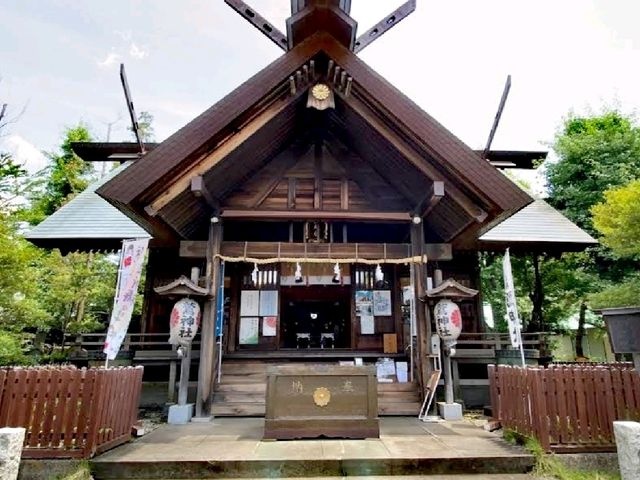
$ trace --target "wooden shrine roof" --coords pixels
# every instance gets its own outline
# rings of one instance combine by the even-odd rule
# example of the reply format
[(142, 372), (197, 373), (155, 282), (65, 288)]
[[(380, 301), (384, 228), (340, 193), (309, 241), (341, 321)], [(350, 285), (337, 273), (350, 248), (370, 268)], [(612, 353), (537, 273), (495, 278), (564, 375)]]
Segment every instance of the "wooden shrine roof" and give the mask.
[(45, 248), (58, 248), (64, 253), (71, 251), (105, 250), (109, 251), (121, 249), (121, 240), (135, 238), (150, 238), (149, 234), (132, 220), (95, 193), (96, 189), (128, 167), (130, 163), (126, 163), (107, 174), (101, 179), (88, 186), (85, 190), (39, 224), (31, 229), (24, 235), (26, 239), (38, 246)]
[(567, 251), (582, 250), (599, 242), (543, 200), (538, 199), (495, 226), (478, 238), (480, 243), (486, 250), (503, 249), (509, 247), (515, 250), (544, 251)]
[(275, 156), (305, 136), (306, 90), (301, 88), (292, 96), (288, 79), (312, 59), (323, 69), (330, 58), (353, 79), (351, 95), (336, 93), (336, 108), (328, 114), (327, 130), (336, 143), (344, 146), (375, 169), (377, 173), (395, 186), (413, 206), (417, 205), (433, 182), (443, 180), (446, 194), (431, 215), (434, 227), (443, 231), (443, 240), (449, 241), (461, 232), (472, 235), (483, 225), (502, 215), (516, 212), (533, 200), (526, 193), (374, 71), (353, 53), (327, 33), (318, 32), (296, 46), (239, 87), (99, 189), (98, 193), (129, 214), (152, 227), (164, 223), (185, 239), (196, 231), (195, 225), (207, 221), (212, 209), (194, 197), (188, 186), (189, 176), (203, 175), (210, 191), (220, 200), (262, 168)]

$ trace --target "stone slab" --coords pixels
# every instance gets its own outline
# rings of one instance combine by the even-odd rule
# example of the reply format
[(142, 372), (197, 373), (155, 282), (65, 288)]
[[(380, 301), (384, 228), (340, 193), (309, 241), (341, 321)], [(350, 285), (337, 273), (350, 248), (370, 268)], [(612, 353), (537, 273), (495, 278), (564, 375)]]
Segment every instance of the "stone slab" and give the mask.
[(640, 478), (640, 423), (636, 422), (622, 421), (613, 422), (620, 470), (622, 480), (636, 480)]
[(178, 405), (176, 404), (169, 407), (167, 423), (173, 425), (181, 425), (186, 424), (190, 422), (193, 416), (194, 404)]
[[(488, 478), (499, 478), (498, 474), (518, 475), (532, 470), (534, 459), (530, 454), (503, 441), (499, 435), (485, 431), (467, 421), (430, 424), (420, 422), (417, 418), (399, 417), (387, 417), (380, 420), (380, 439), (352, 440), (309, 440), (263, 441), (264, 418), (215, 418), (209, 424), (165, 425), (141, 438), (97, 457), (91, 461), (96, 480), (131, 478), (160, 478), (183, 479), (206, 478), (316, 477), (333, 476), (341, 478), (347, 475), (441, 475), (473, 472), (496, 475)], [(465, 449), (465, 441), (471, 447)]]
[(25, 428), (0, 428), (0, 477), (4, 480), (16, 480), (18, 476), (21, 456), (25, 435)]
[(462, 408), (461, 404), (457, 403), (453, 403), (437, 402), (438, 411), (439, 415), (445, 420), (450, 421), (460, 421), (463, 419)]

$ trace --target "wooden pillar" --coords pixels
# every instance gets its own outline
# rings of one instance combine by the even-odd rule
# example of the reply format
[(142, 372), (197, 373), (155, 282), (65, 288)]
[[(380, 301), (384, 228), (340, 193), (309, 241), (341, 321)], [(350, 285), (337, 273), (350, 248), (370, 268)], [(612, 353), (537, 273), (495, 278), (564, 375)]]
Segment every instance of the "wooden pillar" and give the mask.
[(149, 250), (145, 274), (145, 281), (142, 311), (140, 322), (140, 333), (150, 333), (148, 330), (152, 312), (152, 307), (155, 300), (153, 288), (154, 284), (154, 279), (156, 267), (156, 263), (160, 260), (161, 256), (160, 251), (156, 248), (149, 248)]
[(204, 307), (201, 334), (200, 356), (196, 402), (196, 417), (209, 417), (211, 413), (216, 357), (215, 327), (217, 319), (217, 297), (219, 293), (218, 286), (220, 282), (220, 259), (215, 256), (220, 253), (223, 231), (220, 217), (215, 216), (216, 222), (212, 221), (209, 227), (209, 236), (207, 245), (206, 266), (206, 287), (210, 292)]
[[(416, 364), (422, 395), (429, 379), (431, 367), (429, 357), (430, 327), (426, 310), (427, 305), (420, 300), (425, 294), (426, 288), (426, 264), (423, 262), (413, 264), (413, 272), (414, 298), (417, 340), (417, 360)], [(421, 221), (416, 224), (414, 219), (411, 224), (411, 244), (412, 256), (423, 258), (425, 241), (422, 219), (419, 217), (414, 217)]]

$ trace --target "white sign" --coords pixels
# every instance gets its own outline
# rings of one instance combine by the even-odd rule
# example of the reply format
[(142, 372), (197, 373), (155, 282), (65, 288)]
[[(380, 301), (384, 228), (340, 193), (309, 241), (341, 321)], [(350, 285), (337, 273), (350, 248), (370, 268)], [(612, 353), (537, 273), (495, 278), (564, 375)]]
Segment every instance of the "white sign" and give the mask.
[(123, 240), (114, 305), (103, 350), (109, 360), (115, 359), (127, 332), (135, 302), (139, 282), (149, 239), (140, 239), (136, 240)]
[(259, 316), (278, 316), (278, 290), (263, 290), (260, 292), (259, 311)]
[(515, 291), (509, 253), (509, 249), (507, 249), (503, 259), (503, 268), (504, 284), (506, 300), (506, 307), (507, 313), (506, 317), (512, 345), (515, 348), (522, 346), (521, 334), (521, 323), (518, 315)]
[(374, 334), (375, 332), (374, 316), (369, 314), (361, 314), (360, 316), (361, 330), (360, 334)]
[(387, 290), (373, 290), (373, 314), (376, 316), (392, 316), (391, 297), (391, 292)]
[(269, 316), (263, 318), (263, 322), (262, 335), (266, 337), (271, 337), (276, 336), (277, 332), (277, 316)]
[(254, 345), (259, 343), (259, 317), (240, 317), (239, 340), (239, 344), (248, 345)]
[(260, 290), (241, 290), (240, 312), (240, 316), (258, 316), (259, 312), (259, 304)]

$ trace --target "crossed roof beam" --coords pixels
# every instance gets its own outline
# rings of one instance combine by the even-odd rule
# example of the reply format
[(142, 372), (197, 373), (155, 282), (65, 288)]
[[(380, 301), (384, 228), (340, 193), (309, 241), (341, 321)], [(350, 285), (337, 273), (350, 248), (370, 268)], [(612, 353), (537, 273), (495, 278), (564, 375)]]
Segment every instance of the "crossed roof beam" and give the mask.
[[(287, 52), (292, 46), (287, 36), (243, 0), (224, 0), (228, 5), (281, 49)], [(368, 30), (355, 39), (352, 49), (357, 54), (416, 10), (417, 0), (408, 0), (381, 20)], [(291, 13), (292, 17), (307, 8), (316, 6), (325, 7), (337, 7), (349, 16), (351, 11), (351, 0), (291, 0)]]

